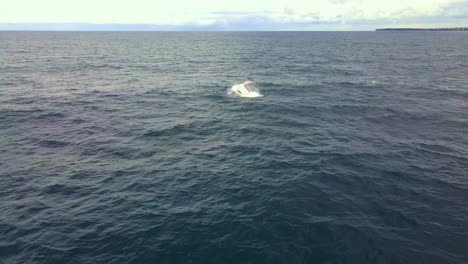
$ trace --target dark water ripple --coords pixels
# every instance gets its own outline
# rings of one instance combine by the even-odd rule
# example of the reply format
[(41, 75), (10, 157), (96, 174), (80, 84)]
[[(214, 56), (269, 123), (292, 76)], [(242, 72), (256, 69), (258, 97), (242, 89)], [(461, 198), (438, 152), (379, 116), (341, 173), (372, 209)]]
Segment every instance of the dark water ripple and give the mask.
[[(468, 263), (468, 78), (468, 34), (447, 32), (377, 33), (102, 33), (0, 32), (0, 213), (0, 263)], [(251, 77), (266, 96), (255, 100), (242, 100), (226, 96), (226, 88)]]

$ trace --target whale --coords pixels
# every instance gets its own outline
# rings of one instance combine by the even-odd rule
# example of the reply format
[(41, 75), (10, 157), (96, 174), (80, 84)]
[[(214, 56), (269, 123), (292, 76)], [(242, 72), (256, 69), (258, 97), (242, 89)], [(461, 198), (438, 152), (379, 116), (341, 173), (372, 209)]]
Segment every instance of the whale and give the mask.
[(228, 90), (228, 94), (230, 95), (248, 98), (253, 98), (260, 97), (264, 96), (252, 85), (254, 83), (251, 81), (246, 81), (243, 83), (234, 85)]

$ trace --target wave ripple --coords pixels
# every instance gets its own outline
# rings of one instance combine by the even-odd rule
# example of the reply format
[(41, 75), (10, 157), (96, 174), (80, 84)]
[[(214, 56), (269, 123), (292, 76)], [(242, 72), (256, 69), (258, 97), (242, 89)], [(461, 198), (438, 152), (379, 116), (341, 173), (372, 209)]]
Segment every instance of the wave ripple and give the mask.
[[(468, 55), (459, 47), (466, 47), (468, 34), (445, 34), (443, 43), (438, 33), (309, 33), (234, 33), (170, 33), (0, 32), (1, 53), (0, 106), (0, 263), (438, 263), (467, 263), (468, 179), (467, 87), (465, 77)], [(241, 100), (226, 95), (226, 88), (250, 77), (267, 96), (259, 100)]]

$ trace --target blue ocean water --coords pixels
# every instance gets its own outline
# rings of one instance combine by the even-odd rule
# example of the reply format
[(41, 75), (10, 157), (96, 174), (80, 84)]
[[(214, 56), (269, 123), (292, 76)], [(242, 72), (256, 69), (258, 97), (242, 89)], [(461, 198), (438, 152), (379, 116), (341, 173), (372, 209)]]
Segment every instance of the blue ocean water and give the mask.
[[(468, 34), (460, 32), (186, 32), (182, 33), (168, 32), (0, 32), (0, 263), (468, 263)], [(265, 96), (261, 98), (247, 99), (228, 96), (225, 90), (250, 78)]]

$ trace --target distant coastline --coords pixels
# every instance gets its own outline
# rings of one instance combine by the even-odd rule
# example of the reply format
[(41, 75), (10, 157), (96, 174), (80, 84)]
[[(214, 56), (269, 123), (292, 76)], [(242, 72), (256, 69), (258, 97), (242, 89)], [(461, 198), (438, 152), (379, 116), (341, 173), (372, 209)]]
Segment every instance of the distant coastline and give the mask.
[(376, 29), (376, 31), (468, 31), (468, 27), (459, 27), (455, 28), (386, 28)]

